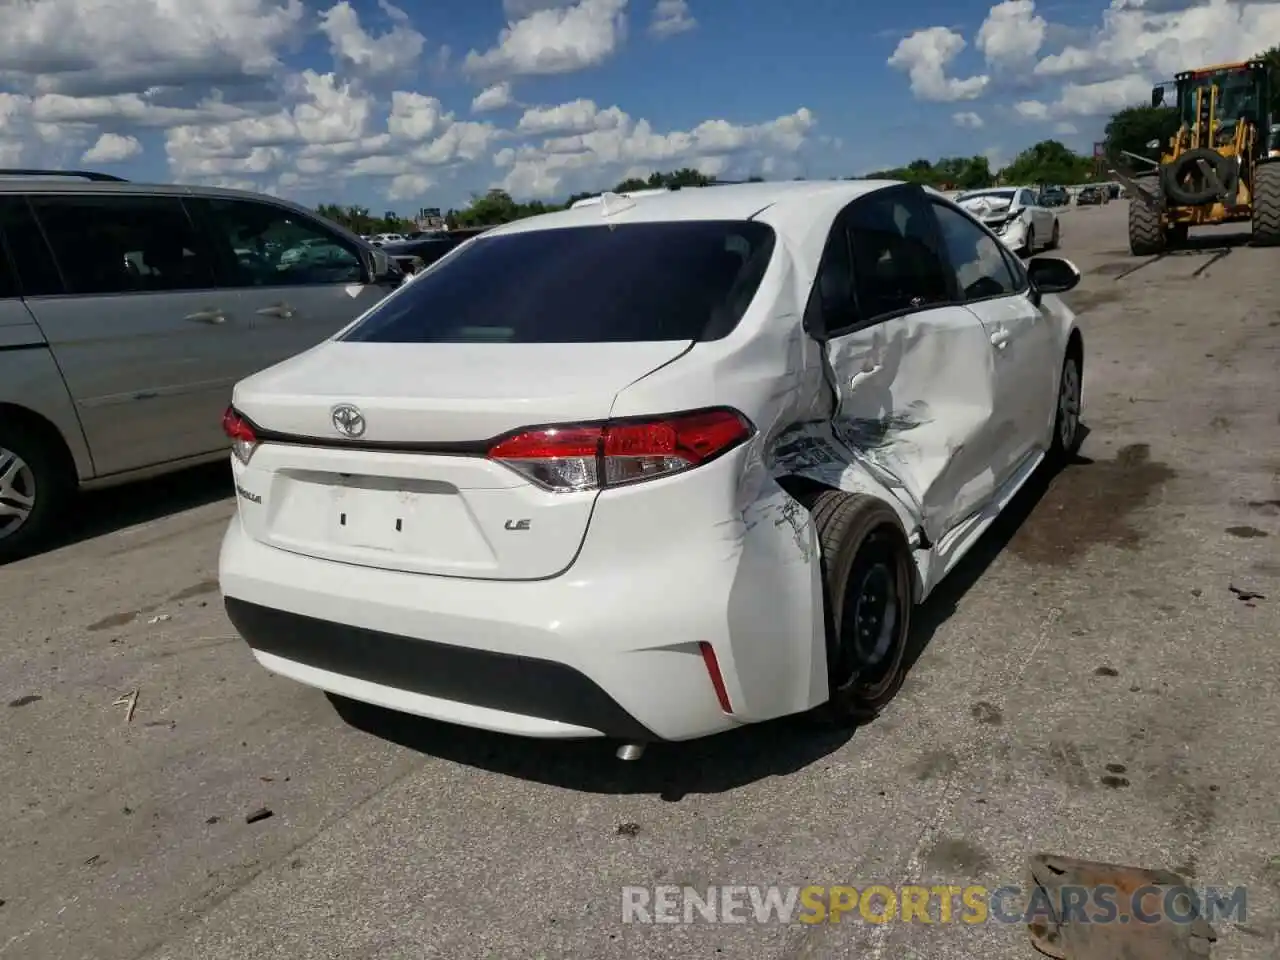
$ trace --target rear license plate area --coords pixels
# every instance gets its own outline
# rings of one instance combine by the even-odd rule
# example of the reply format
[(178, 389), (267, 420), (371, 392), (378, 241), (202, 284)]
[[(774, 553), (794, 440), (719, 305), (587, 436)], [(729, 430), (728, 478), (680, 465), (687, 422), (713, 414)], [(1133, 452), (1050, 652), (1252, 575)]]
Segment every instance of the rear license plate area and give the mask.
[(328, 510), (328, 532), (330, 541), (338, 545), (395, 552), (402, 550), (421, 538), (421, 518), (418, 511), (417, 495), (412, 492), (338, 487)]

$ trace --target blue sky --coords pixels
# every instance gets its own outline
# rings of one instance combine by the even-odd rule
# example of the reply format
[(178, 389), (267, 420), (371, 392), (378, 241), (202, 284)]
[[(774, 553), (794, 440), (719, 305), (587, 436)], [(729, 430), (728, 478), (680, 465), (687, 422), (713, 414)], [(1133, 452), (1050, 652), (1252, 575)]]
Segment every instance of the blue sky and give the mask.
[(890, 5), (828, 0), (465, 0), (29, 0), (8, 10), (0, 49), (0, 163), (98, 167), (135, 179), (219, 183), (276, 192), (309, 202), (328, 200), (410, 212), (421, 206), (461, 206), (473, 192), (500, 185), (519, 197), (552, 199), (610, 185), (624, 176), (687, 165), (725, 176), (851, 176), (926, 156), (987, 154), (998, 165), (1034, 141), (1051, 136), (1087, 151), (1114, 108), (1143, 101), (1151, 84), (1181, 68), (1249, 56), (1280, 32), (1280, 3), (1224, 0), (1002, 0), (904, 0)]

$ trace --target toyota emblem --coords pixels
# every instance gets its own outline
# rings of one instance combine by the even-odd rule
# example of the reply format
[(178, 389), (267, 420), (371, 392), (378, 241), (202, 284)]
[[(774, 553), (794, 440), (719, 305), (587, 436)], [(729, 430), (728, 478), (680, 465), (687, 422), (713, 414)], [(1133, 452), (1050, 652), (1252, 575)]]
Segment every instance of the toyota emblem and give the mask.
[(331, 412), (331, 420), (334, 427), (339, 433), (348, 438), (358, 438), (364, 434), (366, 427), (365, 418), (358, 408), (349, 404), (341, 404), (333, 408)]

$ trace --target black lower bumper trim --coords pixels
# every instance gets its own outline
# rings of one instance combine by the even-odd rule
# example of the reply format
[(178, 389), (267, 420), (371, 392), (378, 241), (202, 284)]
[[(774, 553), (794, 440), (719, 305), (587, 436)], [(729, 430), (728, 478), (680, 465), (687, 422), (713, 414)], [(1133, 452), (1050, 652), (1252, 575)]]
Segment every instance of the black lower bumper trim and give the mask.
[(588, 677), (558, 662), (421, 640), (313, 618), (226, 597), (225, 604), (229, 620), (251, 648), (315, 668), (419, 694), (530, 717), (585, 727), (628, 742), (649, 742), (658, 739)]

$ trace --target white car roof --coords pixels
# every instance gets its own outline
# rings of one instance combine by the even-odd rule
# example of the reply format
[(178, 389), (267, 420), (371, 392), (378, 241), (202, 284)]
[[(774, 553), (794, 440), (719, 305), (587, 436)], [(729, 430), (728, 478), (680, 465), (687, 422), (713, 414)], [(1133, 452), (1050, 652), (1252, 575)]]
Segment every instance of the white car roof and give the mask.
[(610, 203), (608, 194), (603, 201), (523, 219), (487, 230), (486, 237), (569, 227), (632, 223), (709, 220), (758, 220), (771, 226), (816, 265), (833, 219), (841, 209), (856, 198), (902, 182), (883, 180), (842, 180), (838, 181), (804, 181), (725, 184), (666, 191), (629, 198), (613, 195), (620, 202)]

